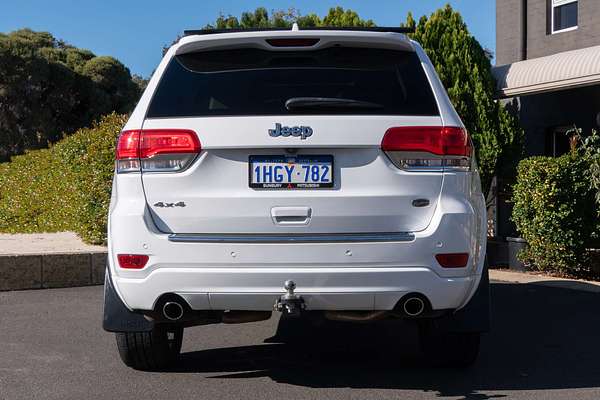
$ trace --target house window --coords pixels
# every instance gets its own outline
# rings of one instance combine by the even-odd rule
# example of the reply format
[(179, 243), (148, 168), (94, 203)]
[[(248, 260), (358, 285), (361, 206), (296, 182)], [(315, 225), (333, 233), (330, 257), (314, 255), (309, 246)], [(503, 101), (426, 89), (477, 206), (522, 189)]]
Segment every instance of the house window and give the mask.
[(546, 144), (545, 155), (550, 156), (557, 157), (567, 153), (570, 151), (570, 144), (573, 133), (573, 126), (562, 126), (560, 127), (550, 128), (547, 133), (546, 140)]
[(578, 21), (578, 0), (551, 0), (551, 18), (552, 34), (577, 29)]

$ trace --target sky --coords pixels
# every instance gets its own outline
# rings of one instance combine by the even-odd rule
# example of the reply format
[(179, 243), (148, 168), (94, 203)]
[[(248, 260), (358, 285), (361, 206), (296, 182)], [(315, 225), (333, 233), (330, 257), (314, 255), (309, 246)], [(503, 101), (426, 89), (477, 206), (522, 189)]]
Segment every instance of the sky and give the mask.
[(47, 31), (70, 44), (93, 51), (97, 55), (108, 55), (116, 57), (134, 73), (148, 78), (160, 61), (162, 47), (169, 44), (185, 29), (200, 28), (216, 19), (219, 14), (240, 16), (243, 11), (252, 11), (261, 5), (268, 10), (295, 8), (302, 14), (315, 13), (322, 17), (330, 8), (336, 6), (353, 9), (364, 19), (372, 19), (378, 26), (397, 26), (403, 21), (410, 10), (417, 19), (449, 3), (462, 14), (471, 32), (483, 46), (495, 51), (495, 0), (301, 0), (297, 1), (277, 0), (221, 0), (173, 0), (165, 1), (145, 0), (3, 0), (0, 16), (0, 31), (5, 33), (25, 27), (38, 31)]

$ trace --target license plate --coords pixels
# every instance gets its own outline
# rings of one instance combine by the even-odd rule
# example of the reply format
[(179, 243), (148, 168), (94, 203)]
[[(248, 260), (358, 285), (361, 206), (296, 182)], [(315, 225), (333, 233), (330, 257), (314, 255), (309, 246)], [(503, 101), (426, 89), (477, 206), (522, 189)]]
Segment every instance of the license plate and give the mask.
[(276, 189), (302, 189), (329, 188), (333, 187), (333, 156), (329, 155), (306, 155), (284, 156), (250, 156), (249, 161), (249, 185), (253, 188)]

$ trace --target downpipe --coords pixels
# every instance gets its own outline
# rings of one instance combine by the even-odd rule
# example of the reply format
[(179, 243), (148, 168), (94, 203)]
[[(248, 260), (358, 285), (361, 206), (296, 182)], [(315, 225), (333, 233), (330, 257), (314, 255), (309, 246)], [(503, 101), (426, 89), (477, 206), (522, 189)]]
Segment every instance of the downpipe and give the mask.
[(329, 320), (337, 321), (352, 322), (369, 322), (381, 320), (391, 316), (392, 313), (388, 311), (324, 311), (324, 317)]

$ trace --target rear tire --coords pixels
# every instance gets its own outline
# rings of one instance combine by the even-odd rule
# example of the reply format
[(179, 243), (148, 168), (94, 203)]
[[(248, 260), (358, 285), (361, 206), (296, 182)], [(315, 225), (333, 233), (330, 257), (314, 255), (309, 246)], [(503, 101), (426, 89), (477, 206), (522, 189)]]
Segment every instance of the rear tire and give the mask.
[(138, 370), (149, 371), (163, 370), (172, 364), (177, 358), (181, 350), (183, 335), (183, 327), (177, 327), (155, 326), (152, 331), (142, 332), (117, 332), (116, 337), (117, 347), (121, 358), (125, 365)]
[(425, 326), (421, 326), (419, 332), (421, 351), (433, 365), (442, 367), (465, 368), (470, 367), (477, 359), (480, 347), (480, 332), (445, 332), (437, 330), (430, 325)]

